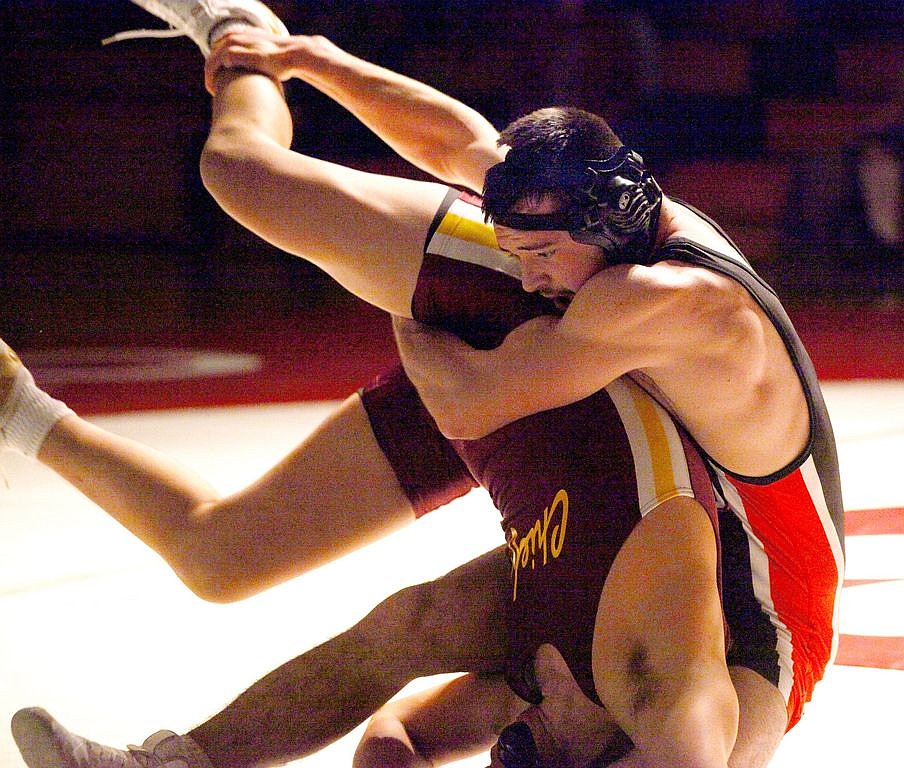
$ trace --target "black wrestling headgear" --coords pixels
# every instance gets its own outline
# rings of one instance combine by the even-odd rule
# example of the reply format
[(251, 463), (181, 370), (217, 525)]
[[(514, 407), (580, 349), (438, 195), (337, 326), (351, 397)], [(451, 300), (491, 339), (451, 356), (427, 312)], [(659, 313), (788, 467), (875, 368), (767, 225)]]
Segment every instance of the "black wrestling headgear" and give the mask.
[(504, 161), (490, 168), (487, 174), (487, 186), (502, 183), (508, 174), (527, 176), (536, 188), (563, 193), (571, 199), (561, 211), (551, 214), (525, 214), (509, 213), (492, 217), (493, 223), (519, 230), (566, 230), (576, 242), (601, 246), (606, 252), (609, 263), (648, 263), (652, 255), (662, 198), (661, 188), (645, 167), (641, 156), (623, 145), (607, 160), (584, 160), (551, 168), (538, 161), (531, 151), (511, 150)]

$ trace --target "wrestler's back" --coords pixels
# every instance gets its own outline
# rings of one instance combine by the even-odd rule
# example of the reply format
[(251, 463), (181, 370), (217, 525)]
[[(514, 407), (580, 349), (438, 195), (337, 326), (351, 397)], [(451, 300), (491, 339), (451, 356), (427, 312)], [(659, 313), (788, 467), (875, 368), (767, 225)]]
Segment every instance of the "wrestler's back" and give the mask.
[(748, 267), (742, 256), (715, 225), (683, 204), (672, 204), (667, 244), (660, 252), (665, 258), (654, 265), (653, 269), (682, 272), (684, 277), (702, 282), (713, 303), (728, 305), (713, 315), (730, 318), (730, 322), (714, 330), (722, 337), (711, 347), (686, 346), (674, 350), (674, 356), (662, 367), (634, 372), (633, 377), (682, 422), (701, 447), (718, 465), (737, 475), (765, 478), (796, 462), (807, 449), (811, 434), (811, 415), (800, 362), (789, 340), (782, 337), (776, 318), (769, 316), (759, 299), (769, 288), (763, 284), (756, 296), (735, 278), (700, 264), (696, 257), (704, 250), (717, 259)]

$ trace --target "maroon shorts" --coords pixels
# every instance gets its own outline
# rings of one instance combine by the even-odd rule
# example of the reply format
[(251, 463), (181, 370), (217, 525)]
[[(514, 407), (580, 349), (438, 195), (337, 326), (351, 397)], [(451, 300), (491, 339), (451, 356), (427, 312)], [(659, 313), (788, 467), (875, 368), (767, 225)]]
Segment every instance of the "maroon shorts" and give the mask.
[(384, 373), (359, 391), (377, 441), (392, 467), (401, 486), (418, 517), (447, 503), (473, 489), (477, 484), (450, 442), (442, 435), (401, 366), (399, 365)]

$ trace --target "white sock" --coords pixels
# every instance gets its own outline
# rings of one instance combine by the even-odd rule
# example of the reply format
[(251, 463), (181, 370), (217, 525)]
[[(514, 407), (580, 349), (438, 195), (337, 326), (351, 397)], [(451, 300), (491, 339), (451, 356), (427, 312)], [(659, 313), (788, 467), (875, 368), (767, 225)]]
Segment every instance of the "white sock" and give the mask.
[(62, 402), (53, 398), (37, 387), (31, 374), (26, 368), (22, 367), (18, 372), (5, 402), (0, 405), (0, 447), (16, 451), (28, 457), (35, 457), (51, 429), (63, 417), (74, 412)]

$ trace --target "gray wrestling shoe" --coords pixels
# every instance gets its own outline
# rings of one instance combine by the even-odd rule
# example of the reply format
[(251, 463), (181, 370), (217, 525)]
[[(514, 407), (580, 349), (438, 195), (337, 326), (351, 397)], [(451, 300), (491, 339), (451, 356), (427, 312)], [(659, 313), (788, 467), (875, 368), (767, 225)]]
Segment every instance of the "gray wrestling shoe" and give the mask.
[(167, 731), (161, 731), (151, 736), (139, 747), (131, 746), (126, 750), (119, 750), (90, 741), (68, 731), (43, 709), (29, 708), (18, 711), (12, 718), (11, 727), (14, 739), (28, 768), (212, 768), (209, 759), (190, 738)]
[(119, 33), (103, 40), (104, 44), (130, 39), (143, 38), (159, 38), (187, 36), (198, 45), (205, 57), (210, 54), (211, 33), (227, 22), (236, 22), (261, 29), (274, 34), (288, 36), (288, 31), (280, 19), (259, 0), (130, 0), (135, 4), (168, 23), (172, 29), (166, 30), (136, 30)]

